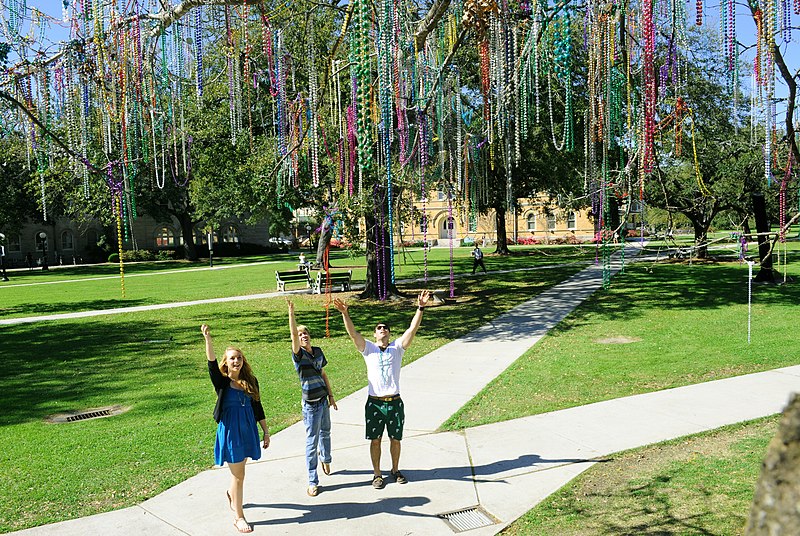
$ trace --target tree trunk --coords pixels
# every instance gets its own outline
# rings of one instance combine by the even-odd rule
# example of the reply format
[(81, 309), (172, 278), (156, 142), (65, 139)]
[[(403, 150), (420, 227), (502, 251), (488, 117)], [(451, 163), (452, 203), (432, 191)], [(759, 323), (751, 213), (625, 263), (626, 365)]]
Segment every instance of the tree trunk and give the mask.
[(316, 267), (322, 269), (327, 269), (330, 265), (328, 260), (328, 266), (325, 266), (325, 252), (329, 245), (332, 237), (333, 227), (333, 220), (328, 216), (324, 216), (320, 234), (318, 241), (315, 265)]
[(509, 255), (510, 251), (507, 244), (507, 235), (505, 225), (505, 219), (506, 209), (501, 206), (495, 208), (497, 236), (495, 253), (503, 255)]
[(762, 282), (774, 282), (774, 275), (772, 267), (772, 260), (770, 251), (769, 236), (769, 224), (766, 212), (766, 205), (763, 193), (753, 193), (751, 197), (753, 205), (756, 228), (758, 234), (757, 238), (759, 251), (760, 267), (759, 273), (755, 276), (755, 281)]
[(695, 251), (696, 252), (695, 257), (701, 259), (706, 259), (708, 255), (707, 240), (709, 224), (704, 221), (695, 221), (693, 220), (694, 238), (696, 246)]
[(369, 298), (381, 300), (393, 300), (402, 295), (392, 282), (392, 265), (391, 250), (389, 246), (389, 234), (388, 225), (380, 225), (375, 213), (367, 213), (365, 219), (367, 230), (366, 260), (367, 266), (365, 288), (359, 297), (363, 299)]
[(770, 442), (757, 485), (745, 532), (746, 536), (800, 535), (800, 517), (797, 506), (800, 502), (800, 395), (794, 394), (788, 405), (784, 410), (776, 436)]
[(196, 261), (198, 257), (195, 241), (194, 230), (194, 223), (189, 215), (185, 212), (176, 215), (180, 225), (184, 246), (183, 245), (186, 258), (191, 261)]

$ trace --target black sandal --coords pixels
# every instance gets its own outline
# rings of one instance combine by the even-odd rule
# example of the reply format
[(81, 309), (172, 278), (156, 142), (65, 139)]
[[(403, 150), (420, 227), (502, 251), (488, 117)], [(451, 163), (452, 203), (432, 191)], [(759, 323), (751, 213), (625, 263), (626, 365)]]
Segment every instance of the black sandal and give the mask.
[(382, 489), (384, 486), (384, 481), (381, 475), (378, 475), (373, 478), (372, 483), (373, 488), (378, 489)]

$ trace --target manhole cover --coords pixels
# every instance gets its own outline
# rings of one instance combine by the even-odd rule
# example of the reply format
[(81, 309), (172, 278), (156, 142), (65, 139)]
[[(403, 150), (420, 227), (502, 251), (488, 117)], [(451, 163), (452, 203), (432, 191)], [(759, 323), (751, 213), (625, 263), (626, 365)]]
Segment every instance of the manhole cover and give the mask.
[(459, 533), (474, 529), (490, 526), (499, 522), (493, 516), (480, 507), (476, 506), (438, 515), (441, 519), (443, 519), (454, 532)]
[(130, 407), (116, 405), (110, 406), (63, 413), (49, 416), (45, 420), (50, 423), (68, 423), (113, 416), (129, 411)]

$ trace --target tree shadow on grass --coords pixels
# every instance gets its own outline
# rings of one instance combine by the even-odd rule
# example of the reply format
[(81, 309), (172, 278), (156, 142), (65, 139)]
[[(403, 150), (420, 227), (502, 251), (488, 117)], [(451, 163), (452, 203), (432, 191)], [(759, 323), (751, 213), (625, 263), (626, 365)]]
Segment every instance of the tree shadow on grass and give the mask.
[[(637, 485), (631, 483), (616, 490), (609, 497), (605, 495), (594, 498), (592, 504), (604, 504), (603, 508), (611, 508), (611, 512), (600, 512), (595, 508), (588, 509), (583, 513), (601, 521), (600, 533), (624, 536), (674, 536), (688, 534), (710, 536), (725, 536), (726, 532), (708, 528), (720, 526), (719, 512), (714, 509), (714, 496), (706, 490), (696, 489), (692, 493), (700, 496), (693, 501), (690, 512), (680, 512), (686, 510), (686, 500), (677, 500), (669, 494), (671, 483), (675, 476), (675, 470), (649, 477), (646, 483)], [(742, 526), (746, 520), (742, 515), (742, 519), (731, 522), (731, 526)], [(631, 497), (636, 498), (635, 502), (631, 503)]]
[[(667, 309), (677, 311), (711, 311), (734, 305), (746, 305), (748, 301), (748, 270), (737, 263), (721, 264), (654, 264), (647, 261), (641, 261), (626, 267), (625, 272), (613, 277), (609, 290), (596, 292), (584, 302), (582, 306), (572, 313), (571, 322), (557, 326), (552, 330), (557, 333), (569, 330), (581, 325), (609, 320), (632, 319), (651, 309)], [(790, 306), (800, 303), (800, 284), (776, 285), (754, 285), (752, 299), (754, 304)]]

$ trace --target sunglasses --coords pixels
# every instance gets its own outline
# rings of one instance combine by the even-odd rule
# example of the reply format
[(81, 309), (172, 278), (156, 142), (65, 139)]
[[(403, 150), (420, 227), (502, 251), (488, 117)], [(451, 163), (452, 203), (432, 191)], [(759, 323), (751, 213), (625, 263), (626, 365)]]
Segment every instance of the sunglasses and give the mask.
[(381, 324), (382, 325), (377, 325), (375, 329), (377, 332), (377, 330), (381, 330), (390, 331), (389, 327)]

